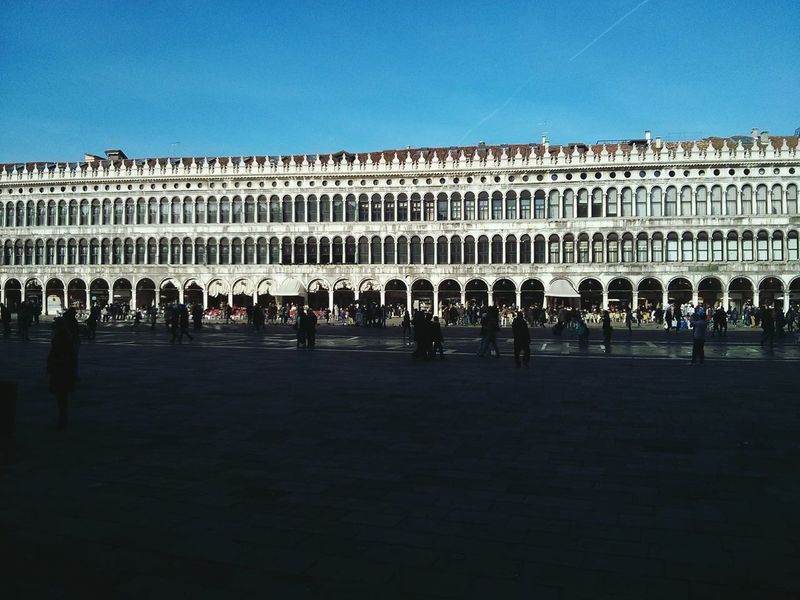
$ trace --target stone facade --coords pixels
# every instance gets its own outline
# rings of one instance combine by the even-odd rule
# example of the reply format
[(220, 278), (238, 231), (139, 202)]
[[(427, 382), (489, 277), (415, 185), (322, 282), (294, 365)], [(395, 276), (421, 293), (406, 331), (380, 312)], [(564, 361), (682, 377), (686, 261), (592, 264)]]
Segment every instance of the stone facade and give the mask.
[(305, 300), (315, 307), (343, 305), (359, 297), (400, 304), (471, 300), (521, 306), (543, 302), (556, 279), (564, 279), (580, 293), (584, 306), (695, 301), (730, 304), (800, 301), (798, 137), (754, 135), (666, 144), (649, 138), (598, 145), (552, 146), (548, 144), (396, 150), (357, 154), (161, 159), (128, 159), (120, 150), (74, 163), (0, 164), (0, 289), (3, 301), (14, 304), (24, 297), (38, 297), (50, 312), (65, 303), (124, 301), (136, 306), (175, 300), (240, 305), (308, 292)]

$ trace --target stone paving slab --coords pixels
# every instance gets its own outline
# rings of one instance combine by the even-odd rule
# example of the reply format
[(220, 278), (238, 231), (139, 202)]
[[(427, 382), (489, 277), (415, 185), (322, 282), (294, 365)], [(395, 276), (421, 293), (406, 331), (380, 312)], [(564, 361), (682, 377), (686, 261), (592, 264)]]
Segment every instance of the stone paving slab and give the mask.
[[(36, 331), (30, 344), (9, 340), (0, 344), (0, 377), (19, 380), (17, 431), (11, 440), (0, 438), (0, 560), (7, 597), (71, 598), (76, 596), (225, 598), (254, 595), (281, 598), (795, 598), (800, 596), (800, 521), (796, 508), (800, 495), (800, 411), (797, 405), (797, 363), (789, 353), (714, 360), (701, 368), (658, 356), (668, 344), (659, 330), (635, 332), (628, 344), (653, 350), (648, 361), (623, 353), (585, 361), (559, 354), (535, 353), (532, 369), (515, 369), (510, 357), (480, 360), (471, 355), (474, 331), (446, 330), (445, 335), (470, 340), (446, 361), (416, 362), (401, 350), (384, 352), (381, 332), (338, 327), (320, 331), (330, 349), (311, 352), (275, 347), (244, 331), (223, 327), (202, 332), (197, 344), (172, 346), (145, 335), (128, 345), (129, 332), (112, 330), (81, 346), (81, 382), (73, 398), (69, 430), (55, 431), (55, 408), (44, 378), (47, 331)], [(729, 335), (729, 345), (749, 349), (757, 339), (752, 331)], [(274, 330), (268, 334), (291, 342), (291, 333)]]

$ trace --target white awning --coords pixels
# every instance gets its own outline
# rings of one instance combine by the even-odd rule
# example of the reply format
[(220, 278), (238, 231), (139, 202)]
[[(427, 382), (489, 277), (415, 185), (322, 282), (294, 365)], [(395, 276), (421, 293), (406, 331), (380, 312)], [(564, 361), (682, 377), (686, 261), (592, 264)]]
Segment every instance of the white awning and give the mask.
[(552, 282), (544, 296), (564, 298), (580, 298), (580, 295), (568, 281), (563, 279), (557, 279)]
[(290, 278), (285, 280), (276, 287), (270, 290), (270, 294), (275, 297), (307, 296), (307, 291), (304, 285), (295, 279)]

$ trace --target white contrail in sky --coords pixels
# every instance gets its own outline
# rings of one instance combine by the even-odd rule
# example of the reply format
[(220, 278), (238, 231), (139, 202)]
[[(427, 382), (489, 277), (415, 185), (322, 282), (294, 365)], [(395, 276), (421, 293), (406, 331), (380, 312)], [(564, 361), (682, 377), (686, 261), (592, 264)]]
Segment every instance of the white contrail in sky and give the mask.
[[(507, 99), (499, 106), (471, 127), (463, 134), (458, 143), (459, 145), (473, 131), (492, 118), (509, 104), (535, 77), (537, 73), (534, 73), (517, 87)], [(642, 6), (651, 0), (643, 0), (597, 36), (583, 48), (570, 58), (568, 62), (571, 62), (579, 56)]]
[(644, 0), (621, 17), (610, 26), (597, 36), (583, 48), (570, 58), (568, 62), (572, 61), (579, 56), (603, 37), (607, 34), (624, 20), (645, 4), (649, 2), (649, 0)]

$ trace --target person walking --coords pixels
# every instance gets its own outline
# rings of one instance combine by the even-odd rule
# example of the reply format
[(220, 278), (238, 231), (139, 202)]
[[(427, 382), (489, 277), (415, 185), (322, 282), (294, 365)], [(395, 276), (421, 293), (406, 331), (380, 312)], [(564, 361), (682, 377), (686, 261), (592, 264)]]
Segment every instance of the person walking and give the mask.
[(772, 308), (767, 306), (761, 308), (761, 321), (760, 323), (763, 331), (761, 341), (761, 347), (768, 345), (769, 349), (773, 349), (774, 343), (775, 325)]
[(443, 351), (443, 335), (441, 325), (438, 316), (434, 316), (431, 330), (432, 346), (431, 358), (433, 358), (438, 350), (441, 360), (446, 360)]
[(628, 330), (629, 334), (632, 334), (632, 323), (633, 319), (632, 312), (630, 306), (626, 306), (625, 311), (625, 325)]
[(410, 346), (412, 341), (411, 338), (411, 323), (410, 314), (408, 310), (406, 310), (403, 317), (402, 324), (402, 328), (403, 342), (404, 346)]
[(62, 317), (57, 317), (54, 323), (54, 332), (49, 353), (47, 359), (47, 372), (49, 380), (49, 391), (55, 395), (57, 401), (58, 415), (57, 425), (59, 430), (64, 429), (67, 423), (68, 397), (74, 390), (77, 377), (77, 369), (78, 363), (77, 359), (78, 347), (68, 324)]
[(11, 311), (4, 303), (0, 303), (0, 321), (2, 322), (3, 332), (3, 338), (9, 338), (11, 331)]
[(309, 350), (313, 350), (315, 346), (316, 330), (318, 319), (313, 310), (309, 308), (302, 322), (305, 332), (306, 345)]
[(96, 333), (98, 317), (98, 311), (96, 310), (96, 306), (93, 306), (85, 322), (87, 327), (87, 340), (96, 340)]
[(611, 323), (611, 319), (608, 310), (604, 310), (601, 315), (602, 331), (604, 343), (604, 349), (605, 353), (611, 353), (611, 338), (613, 330)]
[[(517, 312), (517, 314), (511, 325), (512, 329), (514, 350), (514, 359), (516, 367), (520, 368), (523, 363), (528, 368), (531, 354), (530, 347), (530, 330), (522, 312)], [(522, 362), (520, 360), (520, 354), (522, 354)]]
[(188, 308), (184, 305), (180, 305), (177, 316), (179, 329), (179, 343), (182, 343), (182, 339), (184, 335), (189, 338), (190, 341), (193, 341), (193, 336), (188, 332), (189, 328), (189, 313)]
[(699, 305), (695, 310), (690, 323), (693, 330), (693, 341), (692, 356), (690, 364), (704, 364), (704, 347), (708, 323), (704, 309)]
[(293, 327), (296, 333), (296, 339), (297, 349), (304, 348), (306, 347), (306, 342), (305, 319), (302, 310), (297, 312)]

